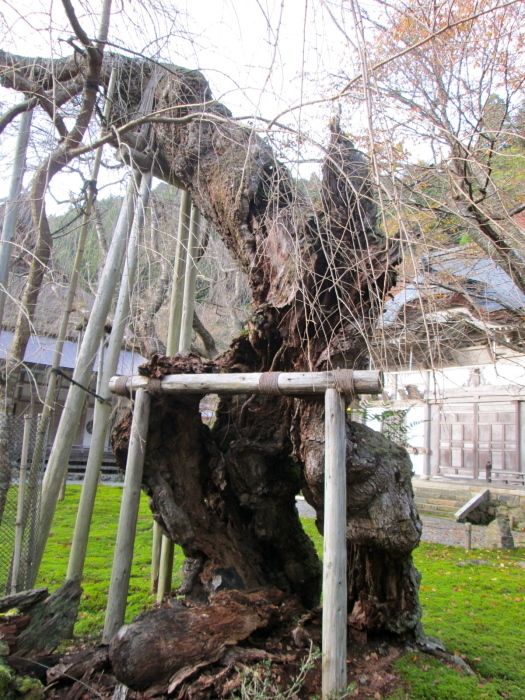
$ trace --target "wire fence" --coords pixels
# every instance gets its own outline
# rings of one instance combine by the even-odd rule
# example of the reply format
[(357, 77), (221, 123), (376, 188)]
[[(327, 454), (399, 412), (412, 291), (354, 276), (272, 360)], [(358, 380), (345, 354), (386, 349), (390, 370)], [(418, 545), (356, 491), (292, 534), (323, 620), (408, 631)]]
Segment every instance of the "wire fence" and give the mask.
[(41, 488), (46, 454), (48, 426), (41, 422), (40, 417), (16, 416), (0, 413), (0, 596), (23, 590), (32, 586), (32, 567), (35, 553), (40, 506)]

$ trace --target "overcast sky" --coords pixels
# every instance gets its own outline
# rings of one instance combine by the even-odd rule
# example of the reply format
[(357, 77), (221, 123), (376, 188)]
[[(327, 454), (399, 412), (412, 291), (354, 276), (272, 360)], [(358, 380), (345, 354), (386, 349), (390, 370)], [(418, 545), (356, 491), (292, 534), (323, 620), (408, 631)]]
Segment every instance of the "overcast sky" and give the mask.
[[(200, 68), (210, 82), (215, 96), (226, 104), (236, 116), (258, 114), (271, 119), (290, 107), (332, 93), (331, 75), (338, 75), (351, 53), (342, 32), (334, 25), (321, 0), (181, 0), (177, 2), (113, 0), (114, 11), (109, 38), (114, 44), (190, 68)], [(59, 0), (20, 0), (16, 2), (2, 2), (2, 49), (24, 55), (56, 56), (69, 54), (72, 50), (65, 41), (72, 33)], [(325, 138), (327, 124), (334, 107), (328, 104), (294, 111), (283, 118), (290, 124), (302, 128), (321, 141)], [(99, 2), (83, 2), (76, 0), (75, 6), (82, 25), (92, 37), (96, 32)], [(72, 179), (58, 176), (52, 187), (56, 197), (65, 200), (70, 190), (78, 186)], [(0, 97), (6, 105), (16, 99), (10, 91), (1, 90)], [(4, 155), (12, 150), (7, 135), (0, 147)], [(312, 164), (302, 165), (301, 173), (306, 176), (317, 167)], [(3, 176), (0, 182), (0, 196), (5, 196), (7, 181)], [(4, 157), (3, 175), (7, 173), (8, 157)], [(114, 172), (104, 177), (106, 182), (116, 177)], [(319, 155), (306, 149), (309, 158)], [(338, 23), (346, 21), (339, 13)], [(35, 162), (37, 155), (33, 152), (31, 162)]]

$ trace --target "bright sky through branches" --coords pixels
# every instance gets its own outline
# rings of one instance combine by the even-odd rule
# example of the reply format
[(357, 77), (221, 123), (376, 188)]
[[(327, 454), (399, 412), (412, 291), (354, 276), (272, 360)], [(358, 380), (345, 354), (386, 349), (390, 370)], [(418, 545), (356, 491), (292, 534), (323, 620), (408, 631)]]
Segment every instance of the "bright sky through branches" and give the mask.
[[(215, 97), (225, 103), (236, 116), (261, 115), (269, 120), (292, 105), (331, 93), (329, 75), (338, 74), (345, 41), (319, 0), (199, 0), (161, 3), (156, 0), (141, 2), (115, 2), (109, 38), (114, 46), (108, 46), (108, 51), (133, 50), (162, 61), (202, 70), (210, 83)], [(1, 44), (3, 49), (23, 56), (52, 56), (69, 55), (72, 49), (66, 41), (72, 34), (60, 2), (40, 0), (22, 0), (18, 3), (2, 3)], [(333, 110), (333, 105), (293, 113), (286, 121), (295, 129), (306, 127), (322, 139)], [(76, 1), (75, 5), (81, 24), (92, 37), (96, 32), (98, 3)], [(66, 200), (73, 181), (62, 175), (52, 185), (56, 198)], [(19, 96), (9, 90), (1, 90), (2, 110), (18, 101)], [(306, 165), (301, 169), (308, 174), (316, 166)], [(3, 173), (8, 171), (8, 158), (4, 158)], [(5, 183), (0, 189), (0, 195), (5, 196)], [(3, 151), (9, 150), (5, 135)], [(116, 179), (113, 172), (105, 175), (111, 179)], [(31, 163), (36, 162), (37, 154), (33, 153)]]

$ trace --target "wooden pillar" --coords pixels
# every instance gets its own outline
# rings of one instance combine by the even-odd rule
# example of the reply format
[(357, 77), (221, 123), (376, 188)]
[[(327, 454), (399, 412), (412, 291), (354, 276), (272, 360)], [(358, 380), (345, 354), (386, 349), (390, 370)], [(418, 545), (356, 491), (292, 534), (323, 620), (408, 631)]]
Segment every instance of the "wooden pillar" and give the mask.
[(142, 477), (150, 408), (150, 396), (145, 390), (139, 390), (136, 394), (131, 431), (116, 543), (108, 599), (103, 637), (103, 643), (109, 643), (113, 636), (123, 624), (127, 600), (141, 490)]
[(322, 652), (322, 696), (324, 700), (346, 690), (347, 618), (347, 561), (346, 538), (346, 445), (345, 422), (345, 399), (336, 388), (327, 388), (325, 395), (325, 486), (324, 531), (323, 592)]
[(426, 373), (425, 402), (424, 411), (424, 441), (425, 453), (423, 459), (423, 479), (427, 480), (430, 479), (431, 473), (431, 439), (432, 417), (432, 410), (430, 402), (432, 375), (432, 370), (427, 370)]
[(470, 552), (471, 548), (472, 526), (472, 524), (470, 523), (466, 523), (465, 526), (465, 550)]

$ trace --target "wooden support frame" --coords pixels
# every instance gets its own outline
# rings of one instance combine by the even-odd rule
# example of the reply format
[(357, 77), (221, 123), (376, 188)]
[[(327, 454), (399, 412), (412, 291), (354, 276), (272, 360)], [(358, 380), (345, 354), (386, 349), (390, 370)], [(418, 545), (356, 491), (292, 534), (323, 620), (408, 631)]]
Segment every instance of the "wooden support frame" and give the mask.
[[(133, 551), (133, 540), (129, 536), (135, 532), (138, 509), (136, 490), (142, 475), (149, 410), (149, 385), (156, 391), (177, 394), (198, 394), (216, 393), (235, 394), (250, 393), (296, 395), (325, 394), (325, 498), (324, 519), (323, 616), (322, 696), (324, 700), (346, 691), (347, 607), (346, 497), (346, 433), (345, 429), (346, 397), (360, 393), (379, 394), (382, 390), (382, 373), (375, 371), (334, 370), (325, 372), (297, 373), (274, 372), (239, 374), (168, 375), (159, 381), (140, 376), (114, 377), (109, 381), (110, 390), (116, 393), (130, 395), (136, 391), (136, 406), (132, 426), (132, 433), (125, 478), (134, 481), (129, 496), (125, 482), (103, 640), (107, 644), (123, 623), (126, 604)], [(148, 396), (148, 412), (140, 408), (143, 403)], [(135, 446), (140, 433), (140, 450)], [(131, 509), (127, 502), (128, 498), (133, 501)]]
[[(260, 373), (186, 374), (165, 376), (154, 390), (174, 394), (205, 395), (209, 393), (240, 394), (269, 393), (287, 395), (301, 395), (324, 394), (327, 389), (334, 388), (344, 394), (379, 394), (382, 390), (382, 373), (378, 371), (355, 371), (342, 369), (323, 372), (274, 372)], [(147, 389), (150, 379), (144, 376), (137, 375), (128, 377), (114, 377), (110, 380), (109, 387), (112, 392), (131, 394), (140, 389)], [(269, 375), (273, 375), (273, 390), (265, 390), (264, 384)]]

